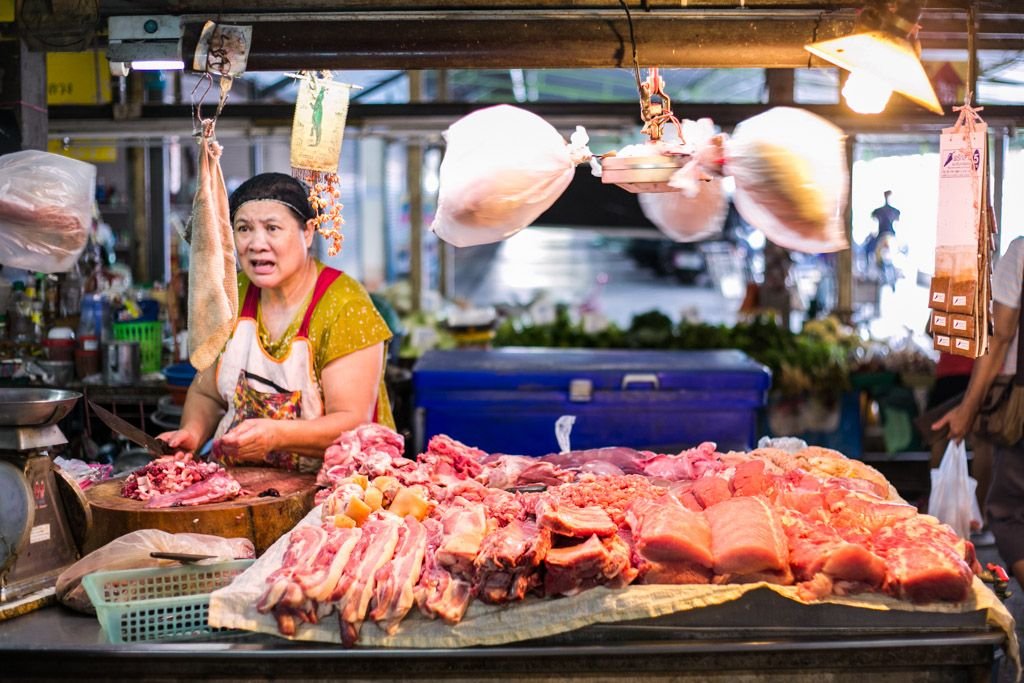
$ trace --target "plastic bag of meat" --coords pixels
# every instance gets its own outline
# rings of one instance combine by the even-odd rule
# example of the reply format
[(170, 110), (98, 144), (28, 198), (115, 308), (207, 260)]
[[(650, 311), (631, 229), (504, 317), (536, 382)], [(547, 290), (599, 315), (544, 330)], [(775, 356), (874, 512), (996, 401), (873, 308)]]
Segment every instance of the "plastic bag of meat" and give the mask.
[(156, 552), (210, 555), (216, 558), (203, 562), (215, 562), (236, 559), (247, 559), (255, 557), (253, 542), (246, 538), (225, 538), (211, 535), (187, 533), (172, 534), (156, 529), (145, 529), (129, 533), (118, 538), (90, 553), (63, 571), (57, 579), (56, 592), (58, 599), (67, 606), (80, 612), (95, 613), (95, 609), (81, 585), (81, 577), (94, 572), (167, 566), (175, 562), (170, 560), (152, 558), (149, 553)]
[[(677, 172), (670, 183), (679, 191), (637, 194), (642, 213), (665, 235), (678, 242), (692, 242), (709, 238), (721, 232), (724, 225), (728, 207), (727, 199), (720, 179), (701, 171), (697, 162), (686, 164), (687, 173)], [(687, 154), (707, 147), (715, 134), (713, 122), (705, 118), (698, 121), (684, 120), (681, 125)], [(667, 127), (666, 141), (671, 141), (674, 136), (671, 127)]]
[[(751, 225), (763, 231), (770, 241), (785, 248), (808, 253), (834, 252), (848, 247), (842, 222), (848, 191), (848, 175), (843, 131), (817, 115), (795, 108), (777, 107), (739, 123), (731, 136), (717, 135), (695, 155), (703, 170), (733, 176), (735, 183), (734, 203), (739, 214)], [(688, 173), (685, 166), (676, 175)]]
[(965, 446), (962, 439), (959, 443), (950, 440), (939, 467), (931, 469), (931, 491), (928, 503), (928, 513), (951, 527), (962, 538), (969, 539), (971, 530), (980, 528), (982, 524), (982, 516), (976, 495), (977, 481), (969, 476)]
[(0, 156), (0, 263), (7, 266), (48, 273), (65, 272), (74, 266), (86, 243), (93, 216), (96, 168), (91, 164), (55, 154), (33, 150), (28, 150)]
[(577, 127), (568, 144), (554, 127), (535, 114), (509, 105), (499, 105), (474, 112), (456, 121), (445, 133), (447, 148), (440, 167), (440, 185), (437, 211), (430, 229), (445, 242), (460, 247), (493, 243), (512, 236), (530, 224), (564, 192), (574, 176), (575, 166), (589, 159), (588, 138), (582, 127)]
[(228, 196), (220, 163), (222, 148), (213, 138), (213, 120), (204, 120), (200, 146), (200, 158), (197, 189), (194, 199), (191, 220), (188, 319), (189, 343), (189, 359), (196, 370), (204, 370), (217, 359), (233, 330), (237, 309), (237, 281), (234, 244), (229, 211)]

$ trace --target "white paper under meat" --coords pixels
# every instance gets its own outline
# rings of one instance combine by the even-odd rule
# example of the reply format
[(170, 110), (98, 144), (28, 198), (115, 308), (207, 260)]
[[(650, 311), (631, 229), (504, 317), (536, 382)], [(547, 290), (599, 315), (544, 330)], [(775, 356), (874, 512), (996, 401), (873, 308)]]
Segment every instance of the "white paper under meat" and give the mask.
[[(474, 600), (462, 621), (454, 626), (425, 617), (415, 609), (404, 619), (398, 632), (390, 637), (368, 621), (363, 627), (359, 642), (361, 646), (408, 648), (446, 648), (495, 645), (564, 633), (592, 624), (650, 618), (736, 600), (749, 591), (766, 587), (787, 598), (810, 605), (797, 597), (796, 587), (754, 583), (716, 586), (708, 585), (636, 585), (621, 589), (595, 588), (571, 597), (552, 599), (531, 598), (505, 607), (487, 605)], [(281, 566), (288, 541), (287, 533), (279, 539), (246, 571), (227, 587), (211, 594), (209, 621), (211, 626), (241, 629), (281, 636), (273, 615), (257, 613), (255, 606), (265, 590), (267, 576)], [(1008, 639), (1008, 652), (1018, 662), (1019, 652), (1013, 618), (991, 590), (975, 576), (972, 599), (960, 604), (941, 603), (917, 605), (879, 594), (829, 598), (819, 602), (870, 609), (955, 613), (964, 613), (985, 610), (987, 622), (1003, 630)], [(332, 614), (318, 624), (301, 624), (292, 640), (341, 643), (336, 615)], [(321, 512), (317, 505), (298, 525), (319, 524)]]

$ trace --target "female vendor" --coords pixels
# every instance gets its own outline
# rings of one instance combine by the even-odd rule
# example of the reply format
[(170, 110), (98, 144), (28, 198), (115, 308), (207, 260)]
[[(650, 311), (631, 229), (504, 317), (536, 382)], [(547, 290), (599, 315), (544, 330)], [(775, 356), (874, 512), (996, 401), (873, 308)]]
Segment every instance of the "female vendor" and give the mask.
[(392, 335), (363, 288), (352, 278), (319, 262), (309, 251), (316, 231), (306, 185), (286, 174), (264, 173), (247, 180), (230, 196), (229, 205), (239, 265), (239, 314), (236, 326), (217, 363), (197, 374), (188, 391), (179, 430), (164, 433), (158, 437), (179, 450), (196, 451), (213, 435), (213, 458), (225, 464), (266, 465), (302, 471), (318, 470), (326, 447), (345, 431), (372, 420), (393, 428), (393, 420), (383, 380), (386, 344)]

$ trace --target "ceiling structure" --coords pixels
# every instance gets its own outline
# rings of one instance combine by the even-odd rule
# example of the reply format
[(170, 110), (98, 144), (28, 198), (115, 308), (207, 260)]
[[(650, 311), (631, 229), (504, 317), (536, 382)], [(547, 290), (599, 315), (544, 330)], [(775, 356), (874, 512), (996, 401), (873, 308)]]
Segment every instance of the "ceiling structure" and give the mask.
[[(672, 92), (681, 94), (681, 100), (737, 107), (735, 116), (717, 110), (723, 121), (742, 116), (767, 101), (765, 69), (798, 69), (811, 106), (846, 127), (878, 129), (894, 126), (897, 118), (911, 126), (937, 127), (945, 122), (914, 106), (891, 106), (892, 114), (871, 120), (851, 115), (841, 104), (828, 101), (838, 77), (826, 65), (803, 50), (804, 44), (850, 33), (862, 0), (352, 0), (49, 0), (19, 0), (19, 25), (23, 35), (50, 42), (77, 17), (78, 30), (91, 32), (91, 41), (103, 43), (106, 19), (112, 16), (166, 14), (181, 16), (184, 26), (183, 54), (191, 55), (203, 22), (252, 24), (253, 38), (248, 67), (252, 105), (294, 101), (291, 82), (280, 79), (282, 71), (298, 69), (359, 70), (364, 90), (356, 95), (350, 119), (396, 116), (387, 106), (400, 104), (406, 70), (445, 70), (447, 91), (438, 98), (449, 106), (404, 104), (404, 114), (451, 118), (479, 103), (514, 101), (536, 109), (600, 102), (608, 115), (636, 117), (635, 86), (632, 82), (632, 47), (634, 42), (640, 66), (662, 66)], [(972, 51), (978, 56), (978, 88), (989, 95), (986, 117), (1013, 127), (1021, 116), (1024, 88), (1024, 0), (929, 0), (920, 18), (923, 59), (965, 63)], [(102, 117), (103, 113), (53, 109), (55, 120)], [(173, 115), (170, 110), (143, 112), (143, 118)], [(41, 20), (42, 6), (53, 8), (50, 22)], [(258, 112), (234, 107), (236, 116), (254, 115)], [(698, 115), (715, 115), (703, 106)]]

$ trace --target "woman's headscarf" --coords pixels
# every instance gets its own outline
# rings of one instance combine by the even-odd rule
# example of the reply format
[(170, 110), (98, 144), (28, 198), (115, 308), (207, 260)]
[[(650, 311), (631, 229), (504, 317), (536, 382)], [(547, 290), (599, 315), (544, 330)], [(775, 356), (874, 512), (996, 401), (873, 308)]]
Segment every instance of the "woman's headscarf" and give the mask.
[(303, 222), (316, 216), (309, 202), (309, 188), (301, 181), (287, 174), (271, 172), (259, 174), (245, 181), (229, 197), (229, 208), (232, 221), (239, 207), (248, 202), (260, 200), (270, 200), (283, 204), (295, 212)]

